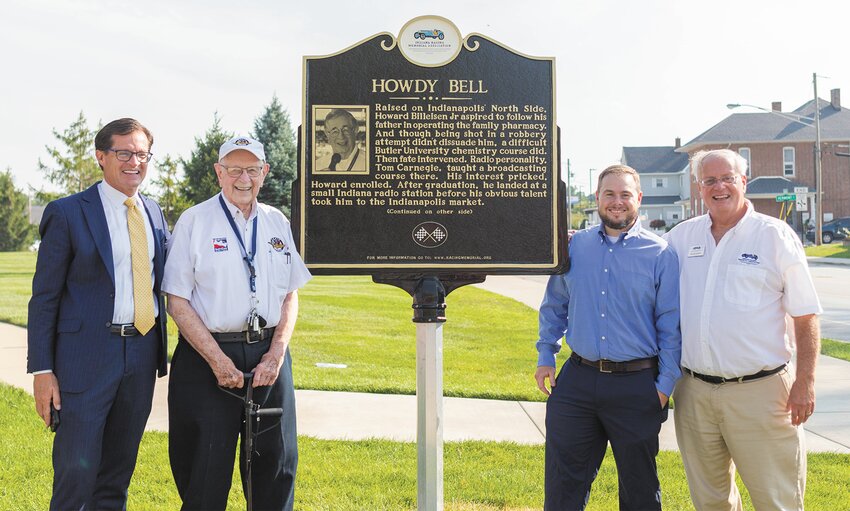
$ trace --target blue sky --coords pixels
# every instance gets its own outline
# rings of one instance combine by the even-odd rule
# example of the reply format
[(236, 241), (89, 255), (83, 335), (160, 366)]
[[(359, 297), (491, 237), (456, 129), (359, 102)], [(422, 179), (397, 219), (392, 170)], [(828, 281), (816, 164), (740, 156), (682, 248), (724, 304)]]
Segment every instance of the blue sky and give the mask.
[(622, 146), (671, 145), (677, 136), (686, 142), (732, 113), (724, 107), (731, 102), (770, 106), (771, 101), (781, 101), (786, 112), (813, 98), (812, 72), (819, 73), (819, 97), (829, 99), (829, 89), (843, 88), (844, 103), (850, 106), (850, 45), (847, 38), (850, 4), (844, 0), (768, 0), (699, 2), (663, 0), (538, 1), (534, 2), (435, 0), (428, 1), (298, 2), (264, 0), (239, 2), (214, 0), (111, 2), (103, 0), (5, 0), (0, 21), (3, 73), (0, 79), (0, 169), (11, 168), (18, 187), (45, 185), (36, 161), (48, 160), (44, 145), (53, 145), (52, 129), (64, 130), (82, 110), (92, 124), (125, 116), (137, 117), (155, 133), (154, 155), (187, 156), (218, 112), (226, 130), (248, 133), (254, 120), (275, 92), (297, 126), (301, 121), (302, 56), (333, 53), (379, 32), (396, 33), (411, 18), (432, 13), (452, 20), (464, 35), (479, 32), (525, 54), (556, 57), (558, 122), (562, 132), (562, 157), (570, 158), (576, 182), (587, 190), (589, 168), (601, 169), (619, 159)]

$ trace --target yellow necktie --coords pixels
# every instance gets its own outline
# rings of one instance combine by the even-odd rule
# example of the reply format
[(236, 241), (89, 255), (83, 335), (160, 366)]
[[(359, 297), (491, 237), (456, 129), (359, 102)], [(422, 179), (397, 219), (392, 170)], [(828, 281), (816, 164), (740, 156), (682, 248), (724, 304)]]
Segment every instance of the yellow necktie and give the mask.
[(151, 275), (146, 232), (142, 215), (133, 198), (128, 198), (124, 203), (128, 208), (127, 218), (131, 249), (131, 255), (133, 282), (134, 312), (135, 312), (134, 325), (141, 335), (145, 335), (152, 328), (155, 323)]

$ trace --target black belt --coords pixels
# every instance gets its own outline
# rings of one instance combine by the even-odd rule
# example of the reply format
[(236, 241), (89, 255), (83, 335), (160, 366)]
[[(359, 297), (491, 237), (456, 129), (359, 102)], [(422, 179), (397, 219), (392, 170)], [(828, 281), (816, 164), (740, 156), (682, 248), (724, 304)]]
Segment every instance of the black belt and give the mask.
[(261, 331), (254, 333), (248, 331), (234, 332), (211, 332), (212, 337), (219, 343), (224, 343), (243, 342), (251, 344), (269, 339), (274, 335), (275, 327), (262, 329)]
[(133, 324), (110, 324), (110, 331), (111, 333), (120, 335), (122, 337), (129, 337), (136, 336), (141, 334)]
[(570, 359), (587, 366), (593, 367), (604, 373), (627, 373), (640, 371), (646, 369), (658, 367), (658, 361), (657, 357), (647, 358), (621, 362), (617, 362), (603, 359), (595, 361), (584, 358), (573, 352), (570, 357)]
[(778, 373), (785, 368), (787, 364), (782, 364), (782, 365), (773, 369), (760, 371), (750, 375), (739, 377), (727, 378), (716, 376), (700, 374), (684, 367), (682, 368), (684, 372), (696, 378), (711, 384), (719, 384), (735, 382), (741, 383), (742, 382), (758, 379)]

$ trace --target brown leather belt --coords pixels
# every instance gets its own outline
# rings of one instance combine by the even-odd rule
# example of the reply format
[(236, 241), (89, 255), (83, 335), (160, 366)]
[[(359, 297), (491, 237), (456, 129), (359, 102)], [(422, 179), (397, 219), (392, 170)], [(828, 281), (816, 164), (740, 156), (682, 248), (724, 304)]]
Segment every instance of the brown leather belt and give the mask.
[(223, 343), (244, 342), (248, 344), (251, 344), (269, 339), (274, 335), (275, 327), (266, 328), (256, 333), (252, 333), (248, 331), (234, 332), (226, 332), (222, 333), (218, 332), (211, 332), (212, 337), (219, 343)]
[(726, 378), (717, 376), (707, 375), (695, 372), (685, 367), (682, 368), (684, 372), (696, 378), (711, 384), (719, 384), (735, 382), (740, 383), (766, 377), (777, 373), (784, 369), (787, 364), (782, 365), (772, 369), (760, 371), (756, 373), (740, 377)]
[(621, 362), (612, 361), (603, 359), (595, 361), (583, 358), (575, 353), (571, 353), (570, 359), (587, 366), (593, 367), (604, 373), (629, 373), (658, 367), (658, 357), (653, 357)]

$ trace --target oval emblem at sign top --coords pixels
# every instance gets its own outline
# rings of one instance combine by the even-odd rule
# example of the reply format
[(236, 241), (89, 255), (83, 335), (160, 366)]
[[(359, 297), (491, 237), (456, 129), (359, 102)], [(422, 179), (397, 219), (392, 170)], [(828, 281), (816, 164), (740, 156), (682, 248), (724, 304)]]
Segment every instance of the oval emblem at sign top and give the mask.
[(412, 238), (416, 244), (425, 248), (434, 248), (443, 244), (446, 240), (448, 236), (448, 231), (444, 226), (436, 222), (424, 222), (417, 225), (412, 232)]
[(424, 67), (437, 67), (445, 65), (453, 61), (459, 54), (463, 41), (459, 29), (448, 19), (438, 16), (420, 16), (409, 21), (402, 28), (397, 39), (399, 49), (404, 57), (412, 63)]

